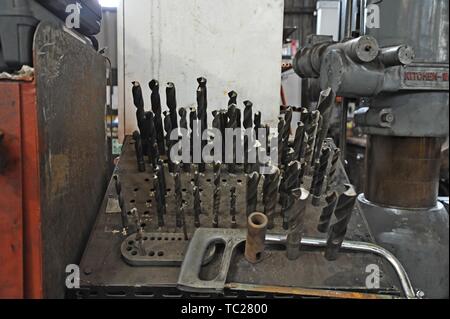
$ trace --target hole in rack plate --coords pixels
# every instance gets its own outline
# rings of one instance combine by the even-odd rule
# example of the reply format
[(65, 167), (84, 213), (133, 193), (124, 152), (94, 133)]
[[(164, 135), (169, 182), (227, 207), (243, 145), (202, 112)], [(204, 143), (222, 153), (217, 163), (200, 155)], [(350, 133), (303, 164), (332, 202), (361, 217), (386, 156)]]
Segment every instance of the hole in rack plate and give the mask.
[(136, 256), (137, 255), (137, 251), (132, 251), (131, 254), (132, 256)]
[(164, 256), (164, 252), (162, 251), (160, 251), (156, 254), (160, 257)]
[(155, 256), (155, 252), (154, 251), (150, 251), (148, 255), (151, 257)]

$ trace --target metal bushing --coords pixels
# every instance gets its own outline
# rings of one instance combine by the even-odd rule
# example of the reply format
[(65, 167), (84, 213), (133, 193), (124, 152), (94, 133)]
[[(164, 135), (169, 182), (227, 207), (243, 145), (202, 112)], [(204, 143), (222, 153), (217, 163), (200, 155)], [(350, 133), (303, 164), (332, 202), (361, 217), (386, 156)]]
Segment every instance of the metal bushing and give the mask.
[(245, 257), (248, 262), (255, 264), (261, 261), (265, 246), (265, 240), (268, 222), (267, 216), (262, 213), (256, 212), (251, 214), (248, 218), (247, 227), (247, 237), (245, 247)]

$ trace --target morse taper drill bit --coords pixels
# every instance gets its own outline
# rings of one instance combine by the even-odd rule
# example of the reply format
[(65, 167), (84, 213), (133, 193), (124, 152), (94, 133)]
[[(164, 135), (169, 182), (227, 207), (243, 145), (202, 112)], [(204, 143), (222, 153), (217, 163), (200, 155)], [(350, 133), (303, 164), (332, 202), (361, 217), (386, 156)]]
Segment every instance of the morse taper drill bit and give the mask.
[(260, 179), (260, 174), (256, 172), (253, 172), (247, 175), (246, 203), (246, 213), (247, 217), (251, 215), (252, 213), (256, 212), (258, 199), (258, 187)]
[(322, 116), (322, 124), (320, 129), (317, 135), (317, 144), (321, 146), (316, 148), (316, 156), (320, 152), (320, 148), (326, 138), (329, 128), (332, 111), (336, 96), (332, 90), (333, 89), (329, 88), (321, 92), (319, 98), (317, 110), (319, 111)]
[(287, 256), (289, 260), (295, 260), (299, 258), (300, 252), (301, 240), (303, 236), (305, 226), (304, 225), (305, 216), (306, 212), (307, 202), (309, 195), (308, 191), (302, 188), (291, 190), (292, 191), (288, 195), (292, 203), (289, 207), (286, 213), (288, 217), (288, 231), (286, 245)]
[(165, 226), (164, 215), (166, 214), (165, 210), (166, 210), (165, 204), (163, 200), (163, 194), (161, 193), (159, 177), (156, 175), (154, 175), (153, 182), (155, 198), (157, 206), (157, 211), (158, 227), (163, 227)]
[(164, 127), (166, 134), (166, 144), (167, 150), (166, 155), (167, 153), (168, 161), (169, 171), (172, 172), (174, 171), (174, 167), (173, 163), (171, 159), (171, 151), (173, 144), (173, 142), (170, 137), (171, 136), (172, 128), (172, 120), (169, 112), (164, 112)]
[(298, 122), (294, 142), (294, 156), (295, 160), (301, 161), (301, 153), (303, 145), (304, 133), (305, 126), (304, 126), (303, 122)]
[(322, 197), (325, 179), (326, 173), (327, 175), (327, 170), (331, 153), (330, 147), (326, 146), (322, 150), (320, 157), (315, 166), (313, 178), (311, 185), (312, 201), (312, 205), (316, 207), (320, 206), (321, 199)]
[(121, 192), (118, 196), (119, 205), (121, 210), (121, 214), (122, 228), (124, 233), (126, 233), (128, 230), (128, 213), (126, 209), (124, 198), (122, 193)]
[(176, 210), (176, 227), (178, 228), (182, 227), (182, 219), (181, 212), (182, 214), (181, 208), (183, 204), (183, 198), (181, 181), (180, 170), (180, 163), (174, 163), (175, 167), (175, 171), (173, 175), (174, 179), (175, 191), (175, 201), (177, 209)]
[(133, 139), (135, 143), (135, 148), (137, 163), (139, 172), (145, 172), (146, 169), (145, 164), (144, 155), (141, 137), (139, 132), (137, 131), (136, 130), (133, 134)]
[(288, 228), (288, 213), (294, 204), (293, 200), (294, 196), (292, 195), (292, 191), (300, 187), (299, 182), (299, 178), (301, 166), (300, 162), (296, 161), (292, 161), (286, 169), (280, 188), (281, 189), (280, 196), (282, 199), (282, 207), (283, 227), (286, 231)]
[(199, 85), (197, 91), (197, 96), (198, 114), (198, 118), (201, 122), (202, 128), (202, 135), (204, 131), (208, 129), (207, 112), (208, 101), (207, 100), (207, 81), (205, 78), (201, 77), (197, 79), (197, 81)]
[(245, 107), (244, 112), (243, 127), (246, 129), (251, 129), (253, 126), (253, 103), (250, 101), (245, 101), (244, 104)]
[(231, 224), (231, 228), (236, 228), (237, 226), (236, 216), (237, 212), (236, 207), (236, 202), (237, 198), (236, 191), (236, 187), (231, 187), (230, 190), (230, 206)]
[(280, 181), (280, 176), (281, 172), (278, 168), (273, 166), (272, 169), (272, 174), (265, 175), (264, 186), (263, 184), (264, 202), (264, 212), (267, 217), (269, 221), (268, 225), (268, 229), (274, 229), (274, 222), (275, 212)]
[(278, 163), (281, 165), (283, 162), (283, 157), (285, 145), (284, 140), (284, 135), (285, 123), (284, 119), (280, 117), (279, 119), (278, 126)]
[(160, 155), (165, 155), (164, 136), (164, 131), (162, 117), (161, 100), (159, 90), (159, 83), (156, 79), (149, 82), (149, 87), (151, 91), (151, 100), (152, 110), (154, 114), (154, 121), (156, 132), (156, 138)]
[(289, 136), (291, 128), (293, 116), (293, 111), (292, 107), (288, 107), (286, 111), (285, 110), (285, 115), (284, 119), (286, 124), (285, 133), (285, 137), (286, 135), (288, 139), (289, 137)]
[(157, 166), (155, 170), (155, 174), (159, 177), (161, 187), (161, 191), (164, 196), (163, 197), (165, 200), (166, 190), (166, 181), (164, 164), (163, 160), (159, 159), (157, 163)]
[(338, 199), (338, 195), (337, 192), (333, 192), (326, 196), (325, 200), (326, 204), (323, 208), (320, 217), (317, 229), (318, 229), (319, 232), (323, 233), (327, 233), (329, 229), (329, 225), (333, 214), (336, 208), (337, 203)]
[(177, 106), (176, 91), (175, 84), (170, 82), (167, 84), (166, 91), (166, 102), (170, 112), (171, 124), (171, 126), (172, 130), (178, 128), (177, 110)]
[(238, 94), (234, 91), (230, 91), (228, 94), (229, 99), (228, 106), (233, 105), (237, 105), (237, 100)]
[[(227, 128), (235, 130), (237, 127), (237, 117), (236, 106), (237, 105), (233, 104), (229, 106), (227, 114), (228, 118)], [(233, 134), (233, 149), (231, 150), (232, 154), (231, 153), (232, 158), (232, 162), (228, 164), (228, 172), (232, 174), (236, 173), (236, 168), (235, 164), (236, 160), (236, 153), (235, 155), (236, 147), (236, 139)]]
[(181, 219), (183, 231), (184, 239), (185, 241), (189, 240), (187, 229), (187, 227), (185, 215), (185, 205), (186, 204), (182, 203), (180, 209)]
[(145, 122), (146, 130), (148, 130), (147, 148), (147, 152), (146, 153), (149, 158), (149, 161), (155, 168), (156, 164), (157, 158), (155, 155), (157, 151), (156, 151), (154, 146), (156, 145), (156, 131), (154, 121), (154, 117), (153, 112), (150, 111), (145, 113)]
[(254, 125), (255, 135), (256, 139), (259, 139), (259, 130), (262, 126), (262, 115), (259, 111), (254, 114)]
[(327, 244), (325, 252), (325, 258), (330, 261), (336, 260), (338, 256), (339, 251), (345, 238), (349, 222), (352, 216), (353, 209), (356, 201), (357, 195), (356, 191), (352, 185), (346, 184), (346, 191), (340, 195), (337, 204), (336, 209), (334, 213), (336, 220), (334, 224), (332, 224), (328, 233), (328, 237)]
[(308, 167), (308, 171), (311, 166), (314, 162), (314, 152), (316, 137), (317, 132), (317, 128), (319, 121), (320, 117), (320, 113), (317, 111), (313, 111), (311, 115), (311, 122), (308, 128), (307, 133), (308, 136), (307, 147), (305, 151), (305, 162), (307, 163)]

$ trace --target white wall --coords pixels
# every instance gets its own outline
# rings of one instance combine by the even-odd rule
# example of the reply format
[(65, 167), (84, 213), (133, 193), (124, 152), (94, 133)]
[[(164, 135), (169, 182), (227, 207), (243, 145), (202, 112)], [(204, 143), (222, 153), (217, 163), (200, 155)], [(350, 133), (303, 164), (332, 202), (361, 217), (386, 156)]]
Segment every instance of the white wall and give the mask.
[(178, 105), (184, 107), (196, 106), (196, 77), (203, 76), (208, 80), (209, 119), (211, 120), (211, 110), (225, 107), (228, 101), (227, 92), (234, 89), (239, 95), (239, 102), (241, 109), (243, 100), (249, 99), (253, 101), (256, 109), (263, 112), (263, 120), (276, 125), (280, 102), (280, 85), (283, 15), (283, 0), (123, 0), (118, 12), (119, 82), (119, 105), (121, 125), (121, 133), (129, 134), (136, 128), (135, 109), (132, 102), (131, 89), (131, 82), (137, 79), (144, 87), (145, 98), (147, 102), (146, 109), (150, 109), (148, 82), (153, 78), (159, 79), (161, 85), (162, 101), (165, 109), (165, 82), (175, 82), (177, 89)]

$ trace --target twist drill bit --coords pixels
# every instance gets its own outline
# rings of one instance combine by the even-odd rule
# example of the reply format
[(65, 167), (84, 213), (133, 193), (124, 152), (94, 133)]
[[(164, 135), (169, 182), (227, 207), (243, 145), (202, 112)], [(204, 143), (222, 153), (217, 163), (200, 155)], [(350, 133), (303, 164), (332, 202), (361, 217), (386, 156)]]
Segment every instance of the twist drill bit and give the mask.
[(262, 116), (261, 112), (256, 112), (254, 115), (254, 124), (255, 136), (257, 140), (259, 139), (259, 135), (258, 135), (259, 130), (262, 126)]
[(314, 149), (316, 136), (318, 123), (319, 122), (320, 114), (318, 111), (313, 111), (311, 115), (311, 123), (308, 128), (307, 133), (308, 136), (307, 147), (305, 151), (305, 161), (308, 165), (308, 171), (311, 166), (312, 161), (313, 163)]
[(152, 92), (151, 95), (151, 100), (152, 110), (154, 114), (154, 121), (156, 132), (156, 138), (160, 155), (165, 155), (164, 136), (164, 131), (162, 117), (161, 102), (159, 90), (159, 82), (155, 80), (149, 81), (149, 87)]
[(285, 160), (284, 165), (286, 166), (293, 161), (295, 161), (295, 152), (293, 148), (289, 147), (287, 147), (285, 153)]
[(343, 194), (340, 194), (334, 214), (336, 218), (335, 224), (331, 225), (330, 230), (328, 234), (327, 246), (325, 252), (325, 258), (330, 261), (336, 260), (340, 249), (344, 240), (347, 230), (348, 225), (350, 221), (357, 196), (353, 185), (345, 184), (346, 190)]
[(177, 207), (176, 212), (176, 227), (178, 228), (182, 227), (181, 212), (181, 207), (183, 204), (183, 200), (182, 189), (180, 171), (180, 164), (178, 163), (174, 163), (175, 167), (175, 171), (173, 175), (175, 188), (175, 202)]
[(329, 129), (332, 110), (336, 96), (330, 87), (329, 89), (322, 91), (320, 95), (317, 108), (322, 116), (322, 124), (320, 129), (317, 135), (317, 144), (321, 146), (316, 148), (317, 153), (317, 157), (320, 151), (320, 148), (326, 138)]
[(295, 260), (299, 258), (300, 254), (300, 246), (304, 231), (304, 223), (306, 211), (307, 201), (309, 197), (309, 193), (305, 189), (301, 188), (300, 189), (292, 190), (289, 194), (290, 201), (292, 202), (286, 213), (288, 217), (288, 231), (286, 244), (287, 256), (289, 260)]
[(176, 89), (174, 83), (169, 83), (167, 84), (166, 91), (166, 102), (170, 112), (171, 124), (171, 129), (177, 129), (178, 127), (177, 110)]
[(312, 200), (312, 205), (316, 207), (320, 206), (320, 203), (323, 192), (323, 187), (331, 153), (331, 149), (327, 146), (322, 149), (322, 152), (318, 161), (315, 166), (314, 174), (313, 179), (311, 185), (311, 192), (313, 197)]
[(118, 175), (114, 175), (113, 180), (114, 178), (116, 193), (118, 196), (121, 194), (122, 190), (122, 185), (120, 179)]
[(201, 226), (200, 220), (200, 216), (202, 213), (201, 200), (199, 187), (195, 186), (193, 186), (193, 193), (194, 201), (193, 199), (194, 205), (194, 224), (196, 228), (202, 227)]
[(194, 140), (198, 138), (198, 133), (199, 135), (198, 128), (196, 125), (193, 124), (198, 120), (197, 117), (197, 112), (195, 108), (191, 108), (189, 116), (190, 136), (190, 156), (192, 161), (193, 161), (193, 157), (194, 151), (193, 152), (194, 146)]
[(276, 167), (272, 166), (272, 174), (265, 175), (264, 186), (263, 184), (264, 202), (264, 212), (267, 217), (269, 221), (268, 228), (273, 230), (274, 224), (274, 220), (275, 210), (277, 202), (277, 198), (280, 181), (280, 170)]
[(245, 107), (244, 112), (243, 126), (245, 129), (249, 129), (253, 127), (253, 103), (250, 101), (245, 101), (244, 104)]
[(229, 106), (233, 105), (237, 105), (237, 100), (238, 94), (234, 91), (232, 91), (228, 93), (229, 100), (228, 105)]
[(166, 211), (165, 205), (163, 201), (163, 195), (161, 192), (159, 177), (156, 174), (153, 179), (154, 192), (157, 206), (157, 212), (158, 226), (160, 227), (164, 227), (165, 223), (164, 218), (165, 213), (166, 215), (165, 209)]
[[(234, 129), (233, 130), (237, 128), (237, 117), (236, 106), (237, 105), (233, 104), (229, 106), (227, 114), (228, 115), (228, 119), (227, 128), (232, 129)], [(233, 142), (232, 159), (232, 163), (228, 163), (228, 172), (232, 174), (236, 172), (235, 162), (236, 160), (236, 156), (235, 152), (236, 148), (236, 140), (233, 134)]]
[(289, 137), (290, 132), (292, 123), (293, 115), (293, 111), (292, 107), (288, 107), (286, 111), (285, 110), (285, 115), (284, 119), (286, 124), (285, 131), (285, 136)]
[(164, 122), (164, 127), (166, 134), (166, 141), (167, 151), (168, 161), (169, 171), (172, 172), (174, 171), (174, 165), (171, 159), (171, 151), (173, 144), (173, 142), (170, 137), (172, 130), (172, 122), (171, 117), (169, 112), (164, 112), (164, 117), (165, 115)]
[(288, 228), (288, 212), (292, 209), (292, 205), (294, 205), (292, 191), (300, 187), (299, 182), (299, 178), (301, 166), (300, 162), (296, 161), (292, 161), (288, 166), (285, 173), (281, 184), (280, 185), (280, 196), (282, 200), (282, 207), (283, 227), (286, 231)]
[(326, 192), (329, 192), (335, 179), (337, 170), (337, 166), (340, 160), (341, 154), (341, 152), (339, 148), (335, 148), (333, 154), (333, 156), (331, 162), (330, 167), (327, 178), (327, 183)]
[(132, 83), (133, 87), (132, 88), (133, 101), (136, 108), (136, 115), (137, 123), (139, 130), (141, 134), (144, 134), (145, 129), (144, 126), (145, 116), (144, 103), (141, 86), (140, 86), (139, 82), (135, 81), (133, 82)]
[(307, 165), (307, 164), (303, 162), (302, 164), (301, 162), (301, 167), (299, 177), (300, 185), (303, 185), (304, 183), (304, 178), (306, 173)]
[(141, 172), (145, 172), (146, 168), (145, 167), (145, 163), (143, 149), (141, 137), (139, 132), (137, 131), (136, 130), (133, 134), (133, 139), (135, 142), (135, 148), (136, 156), (138, 167), (138, 171)]
[(237, 201), (236, 192), (236, 187), (231, 187), (230, 192), (230, 206), (231, 224), (231, 228), (235, 228), (237, 227), (236, 214), (237, 214), (236, 207), (236, 199)]
[(304, 137), (304, 131), (305, 127), (303, 123), (302, 122), (298, 122), (297, 128), (294, 141), (294, 159), (300, 161), (301, 159), (302, 150)]
[(218, 229), (219, 225), (219, 220), (220, 202), (221, 190), (220, 186), (221, 174), (221, 163), (216, 162), (215, 164), (214, 162), (214, 183), (215, 189), (214, 187), (213, 204), (213, 227)]
[(283, 164), (286, 165), (290, 162), (286, 159), (286, 154), (288, 147), (289, 139), (291, 128), (293, 113), (292, 108), (289, 107), (286, 111), (284, 119), (284, 126), (282, 129), (283, 138), (282, 139), (284, 145), (282, 146), (283, 151), (282, 155), (283, 159)]
[(279, 119), (278, 126), (278, 163), (280, 163), (280, 166), (283, 162), (283, 158), (285, 144), (284, 141), (284, 133), (285, 123), (284, 119), (280, 117)]
[(338, 195), (337, 192), (332, 192), (332, 193), (328, 195), (325, 199), (326, 205), (322, 210), (319, 221), (318, 228), (317, 228), (319, 232), (323, 233), (327, 233), (329, 229), (329, 225), (333, 214), (336, 208), (337, 203), (338, 199)]
[[(178, 114), (179, 112), (180, 120), (180, 128), (184, 129), (184, 130), (188, 131), (187, 111), (185, 108), (180, 108)], [(188, 163), (183, 163), (183, 171), (186, 172), (190, 172), (190, 164)]]
[(160, 183), (161, 192), (163, 195), (164, 202), (165, 204), (166, 186), (166, 179), (165, 174), (164, 163), (160, 158), (157, 163), (157, 166), (155, 170), (155, 174), (159, 177)]
[(323, 124), (323, 117), (324, 116), (320, 115), (317, 127), (316, 139), (315, 141), (314, 150), (313, 161), (315, 161), (319, 158), (322, 151), (322, 148), (324, 144), (324, 140), (321, 140), (319, 139)]
[(207, 81), (205, 78), (201, 77), (197, 79), (197, 81), (199, 85), (197, 91), (197, 96), (198, 114), (198, 118), (201, 122), (202, 128), (202, 133), (203, 135), (203, 131), (208, 129), (207, 112)]
[(143, 234), (144, 230), (142, 226), (141, 220), (137, 208), (132, 208), (131, 213), (135, 218), (136, 233), (135, 238), (135, 246), (138, 250), (140, 256), (146, 256), (146, 252), (144, 246), (144, 238)]
[(147, 149), (147, 153), (146, 153), (149, 158), (150, 163), (155, 167), (156, 165), (157, 158), (155, 155), (157, 151), (156, 151), (154, 146), (156, 143), (156, 131), (154, 121), (154, 117), (153, 113), (150, 111), (145, 113), (145, 124), (147, 131), (148, 129)]
[(246, 209), (246, 213), (247, 217), (249, 216), (256, 211), (258, 199), (258, 187), (260, 179), (260, 174), (256, 172), (253, 172), (247, 175), (247, 177), (246, 204), (247, 202)]

